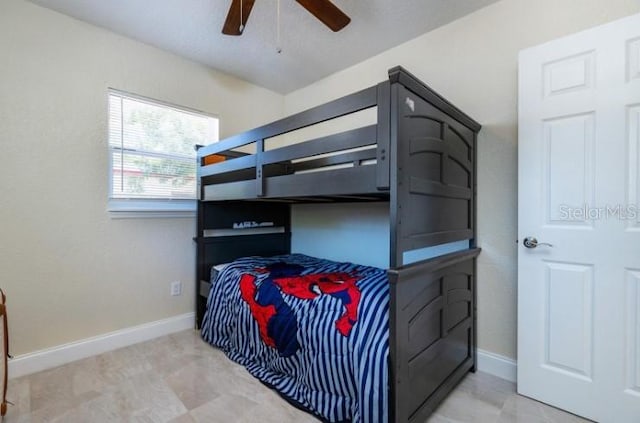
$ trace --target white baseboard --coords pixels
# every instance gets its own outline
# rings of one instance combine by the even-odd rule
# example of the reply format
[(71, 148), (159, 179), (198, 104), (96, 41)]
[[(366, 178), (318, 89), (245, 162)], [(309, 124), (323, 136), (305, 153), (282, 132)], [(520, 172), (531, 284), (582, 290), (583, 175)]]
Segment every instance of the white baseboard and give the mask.
[(515, 383), (517, 378), (517, 362), (510, 358), (497, 354), (479, 349), (478, 350), (478, 370), (507, 380)]
[[(78, 360), (166, 335), (188, 329), (194, 328), (195, 313), (187, 313), (185, 314), (140, 325), (81, 340), (18, 356), (9, 361), (9, 377), (14, 378), (63, 365)], [(479, 349), (478, 354), (478, 370), (507, 380), (516, 383), (517, 365), (513, 359)]]
[(187, 329), (194, 328), (195, 314), (192, 312), (112, 332), (50, 348), (18, 356), (9, 361), (8, 374), (11, 379), (55, 367), (92, 356)]

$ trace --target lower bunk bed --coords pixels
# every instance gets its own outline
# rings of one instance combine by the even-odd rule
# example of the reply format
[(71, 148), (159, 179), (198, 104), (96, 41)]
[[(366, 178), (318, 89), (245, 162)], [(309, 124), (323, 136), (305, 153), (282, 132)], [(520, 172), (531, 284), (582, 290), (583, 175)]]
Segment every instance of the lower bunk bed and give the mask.
[(233, 360), (246, 367), (251, 374), (275, 389), (291, 402), (325, 420), (333, 422), (354, 421), (382, 422), (386, 420), (388, 399), (388, 332), (389, 286), (385, 270), (376, 268), (329, 261), (298, 254), (266, 258), (254, 257), (239, 259), (226, 266), (213, 283), (202, 327), (202, 336), (208, 342), (221, 349)]
[[(289, 254), (270, 257), (244, 257), (212, 269), (206, 309), (201, 326), (203, 339), (226, 353), (229, 358), (246, 367), (250, 373), (294, 405), (313, 414), (324, 422), (372, 422), (419, 421), (429, 415), (461, 378), (475, 366), (474, 335), (475, 291), (474, 262), (479, 250), (470, 249), (423, 261), (392, 270), (326, 260), (299, 254)], [(390, 374), (394, 374), (399, 386), (390, 385)], [(399, 419), (398, 412), (407, 413), (405, 419)], [(390, 332), (396, 339), (389, 343)]]

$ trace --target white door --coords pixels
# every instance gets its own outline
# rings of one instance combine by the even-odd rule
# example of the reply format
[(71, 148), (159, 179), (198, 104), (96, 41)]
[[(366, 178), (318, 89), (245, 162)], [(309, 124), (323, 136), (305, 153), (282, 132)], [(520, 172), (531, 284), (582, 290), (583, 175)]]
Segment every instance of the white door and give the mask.
[[(640, 193), (640, 14), (523, 51), (519, 58), (519, 157), (518, 300), (518, 393), (600, 422), (640, 422), (640, 212), (638, 208)], [(539, 244), (530, 241), (528, 249), (523, 242), (526, 237), (535, 237)]]

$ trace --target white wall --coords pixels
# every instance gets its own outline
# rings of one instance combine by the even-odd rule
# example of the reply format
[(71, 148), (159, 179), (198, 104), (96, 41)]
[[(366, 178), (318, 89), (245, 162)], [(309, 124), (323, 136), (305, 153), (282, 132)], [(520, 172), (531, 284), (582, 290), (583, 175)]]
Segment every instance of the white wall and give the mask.
[[(285, 113), (290, 114), (380, 82), (386, 78), (386, 71), (393, 66), (402, 65), (483, 125), (479, 140), (478, 211), (478, 239), (483, 251), (479, 259), (479, 348), (510, 357), (516, 357), (516, 304), (517, 270), (516, 266), (517, 190), (517, 58), (518, 50), (640, 11), (640, 3), (636, 0), (503, 0), (452, 23), (302, 89), (285, 96)], [(298, 223), (311, 227), (320, 220), (327, 229), (336, 224), (330, 221), (332, 213), (323, 212), (315, 221), (303, 212), (304, 219)], [(349, 245), (355, 238), (351, 232), (331, 234), (325, 233), (323, 237), (332, 237), (334, 245)], [(367, 221), (377, 218), (380, 226), (387, 224), (384, 215), (374, 210)], [(369, 237), (367, 245), (380, 245)], [(380, 235), (379, 242), (384, 243), (384, 235)]]
[[(195, 218), (112, 220), (106, 212), (108, 182), (107, 125), (107, 87), (114, 88), (218, 114), (221, 121), (221, 136), (229, 135), (280, 118), (283, 107), (283, 96), (151, 47), (20, 0), (1, 0), (0, 8), (0, 285), (8, 295), (12, 353), (17, 355), (131, 326), (193, 311), (195, 250), (192, 238), (195, 233)], [(169, 282), (173, 280), (183, 280), (184, 292), (180, 297), (169, 297)]]

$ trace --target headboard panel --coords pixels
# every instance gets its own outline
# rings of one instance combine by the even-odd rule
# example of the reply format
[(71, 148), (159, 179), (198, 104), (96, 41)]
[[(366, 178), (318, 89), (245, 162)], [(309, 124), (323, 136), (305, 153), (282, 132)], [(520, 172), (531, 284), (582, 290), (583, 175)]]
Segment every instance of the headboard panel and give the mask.
[(392, 98), (397, 105), (392, 116), (392, 144), (395, 148), (392, 166), (392, 183), (396, 188), (391, 191), (391, 268), (403, 265), (403, 252), (469, 239), (474, 246), (475, 232), (475, 197), (476, 135), (480, 128), (477, 124), (410, 74), (398, 71), (390, 74)]
[[(209, 281), (212, 266), (232, 261), (238, 258), (249, 256), (271, 256), (291, 253), (290, 210), (290, 205), (281, 203), (255, 202), (199, 202), (198, 218), (197, 257), (197, 278), (200, 283)], [(200, 295), (200, 289), (196, 289), (197, 326), (199, 329), (206, 307), (206, 298)]]

